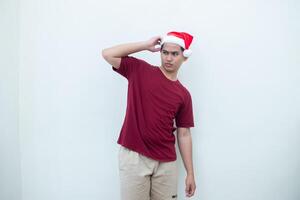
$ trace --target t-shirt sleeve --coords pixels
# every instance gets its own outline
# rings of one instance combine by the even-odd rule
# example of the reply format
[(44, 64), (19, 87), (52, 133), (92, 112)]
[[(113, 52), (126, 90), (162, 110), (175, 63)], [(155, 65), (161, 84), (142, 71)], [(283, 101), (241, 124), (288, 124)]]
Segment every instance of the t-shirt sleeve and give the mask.
[(191, 96), (189, 92), (188, 91), (184, 101), (180, 107), (178, 112), (176, 116), (176, 124), (177, 128), (180, 127), (186, 127), (184, 128), (194, 127), (193, 111), (192, 100)]
[(112, 69), (124, 77), (129, 80), (132, 76), (137, 70), (137, 67), (139, 67), (141, 60), (138, 59), (134, 57), (128, 56), (124, 56), (126, 57), (122, 57), (121, 60), (120, 67), (118, 69), (113, 66), (112, 65)]

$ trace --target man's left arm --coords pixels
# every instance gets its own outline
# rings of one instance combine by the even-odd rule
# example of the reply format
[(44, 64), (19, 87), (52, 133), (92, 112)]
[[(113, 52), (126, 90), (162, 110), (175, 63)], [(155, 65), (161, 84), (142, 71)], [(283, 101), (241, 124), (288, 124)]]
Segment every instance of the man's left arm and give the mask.
[(192, 139), (190, 131), (190, 128), (186, 128), (180, 127), (177, 130), (177, 137), (179, 150), (185, 167), (187, 174), (185, 182), (186, 186), (185, 190), (187, 198), (193, 196), (196, 188), (196, 186), (194, 178), (193, 159), (192, 158)]

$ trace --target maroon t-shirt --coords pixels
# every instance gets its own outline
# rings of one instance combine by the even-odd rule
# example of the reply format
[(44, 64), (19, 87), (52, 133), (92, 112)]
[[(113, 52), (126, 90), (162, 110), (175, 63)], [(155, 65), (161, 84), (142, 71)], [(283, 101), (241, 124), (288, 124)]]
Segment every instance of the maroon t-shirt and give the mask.
[(175, 141), (174, 131), (176, 130), (176, 127), (194, 127), (192, 101), (189, 91), (181, 84), (179, 80), (173, 81), (167, 78), (163, 73), (159, 67), (151, 65), (145, 61), (129, 56), (121, 58), (121, 63), (118, 69), (112, 67), (112, 69), (128, 79), (127, 107), (126, 114), (118, 141), (120, 145), (137, 152), (152, 159), (164, 162), (172, 161), (176, 160)]

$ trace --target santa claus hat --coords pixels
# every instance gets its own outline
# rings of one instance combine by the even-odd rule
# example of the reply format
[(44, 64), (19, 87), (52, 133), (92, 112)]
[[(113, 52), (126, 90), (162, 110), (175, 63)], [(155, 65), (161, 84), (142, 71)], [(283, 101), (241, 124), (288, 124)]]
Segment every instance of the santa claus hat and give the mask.
[(193, 38), (193, 36), (185, 32), (177, 32), (173, 31), (168, 33), (167, 34), (167, 35), (163, 37), (161, 42), (160, 45), (160, 46), (164, 44), (165, 43), (172, 43), (177, 44), (185, 49), (183, 53), (184, 57), (188, 57), (190, 56), (192, 52), (189, 48), (192, 42)]

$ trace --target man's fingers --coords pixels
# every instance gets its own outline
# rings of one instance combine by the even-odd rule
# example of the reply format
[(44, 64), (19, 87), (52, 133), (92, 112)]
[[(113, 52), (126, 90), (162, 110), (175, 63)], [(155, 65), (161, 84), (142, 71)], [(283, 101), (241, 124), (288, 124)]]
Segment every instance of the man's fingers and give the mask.
[(191, 184), (187, 184), (185, 191), (186, 192), (186, 196), (190, 197), (191, 191)]
[(160, 40), (161, 42), (161, 37), (160, 36), (156, 36), (150, 39), (153, 43), (157, 44), (155, 43), (159, 43)]
[(188, 193), (189, 191), (189, 185), (186, 185), (185, 192)]
[(191, 196), (193, 196), (195, 192), (195, 187), (192, 187), (190, 193)]
[(196, 186), (194, 184), (191, 188), (191, 196), (193, 196), (195, 192), (196, 188)]
[(192, 184), (190, 183), (191, 184), (187, 184), (186, 187), (185, 191), (186, 193), (187, 198), (188, 197), (192, 197), (194, 195), (196, 187)]

